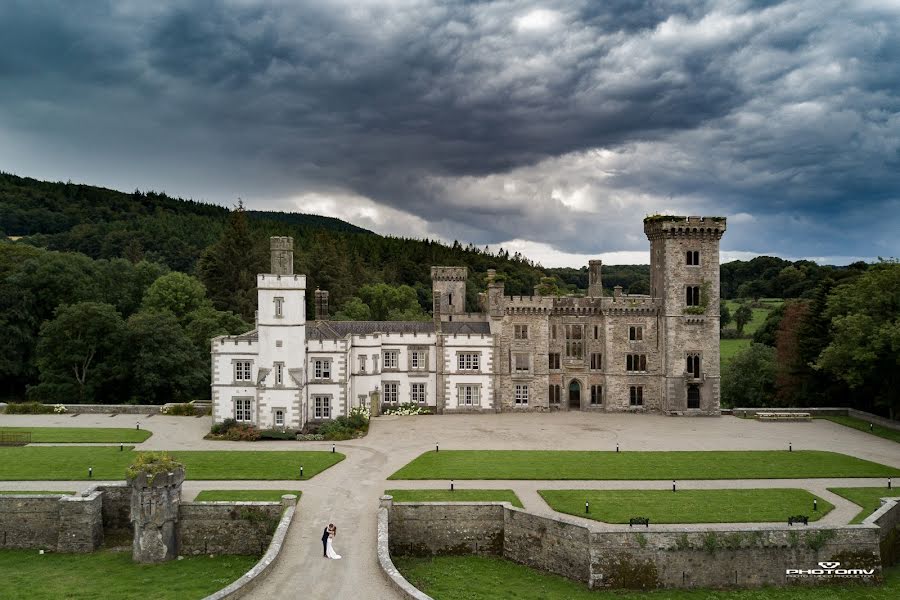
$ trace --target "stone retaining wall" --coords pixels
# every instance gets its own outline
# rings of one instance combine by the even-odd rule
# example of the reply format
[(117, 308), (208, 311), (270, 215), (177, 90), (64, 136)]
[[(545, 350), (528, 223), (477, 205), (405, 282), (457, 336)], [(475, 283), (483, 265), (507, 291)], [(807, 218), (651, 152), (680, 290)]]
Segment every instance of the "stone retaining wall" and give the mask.
[[(868, 523), (831, 529), (769, 525), (736, 525), (732, 528), (705, 531), (695, 528), (661, 525), (648, 527), (600, 526), (563, 516), (544, 517), (501, 503), (388, 503), (390, 553), (417, 555), (487, 553), (579, 581), (591, 587), (630, 588), (754, 587), (828, 583), (828, 578), (812, 577), (790, 579), (786, 569), (817, 569), (820, 561), (838, 561), (846, 568), (874, 569), (874, 576), (865, 583), (881, 581), (879, 543), (883, 528), (896, 527), (897, 513), (884, 514), (880, 524)], [(501, 537), (502, 547), (490, 542)]]
[(282, 505), (276, 502), (185, 502), (180, 505), (176, 532), (179, 542), (179, 553), (183, 555), (227, 554), (260, 555), (264, 553), (272, 539), (281, 517)]
[[(851, 408), (841, 407), (784, 408), (770, 408), (761, 407), (757, 408), (731, 408), (727, 413), (738, 417), (751, 418), (755, 417), (757, 413), (764, 412), (772, 413), (799, 412), (809, 413), (812, 417), (835, 416), (849, 416), (895, 430), (900, 430), (900, 421), (892, 420), (866, 412)], [(722, 414), (726, 414), (727, 410), (723, 409)]]
[(882, 498), (882, 506), (862, 522), (866, 524), (873, 524), (879, 527), (880, 535), (879, 534), (882, 564), (886, 566), (895, 564), (900, 561), (900, 499), (894, 497)]
[(102, 496), (101, 492), (94, 492), (86, 496), (52, 495), (0, 495), (0, 549), (39, 549), (73, 553), (90, 552), (97, 549), (103, 543), (103, 532), (101, 512)]

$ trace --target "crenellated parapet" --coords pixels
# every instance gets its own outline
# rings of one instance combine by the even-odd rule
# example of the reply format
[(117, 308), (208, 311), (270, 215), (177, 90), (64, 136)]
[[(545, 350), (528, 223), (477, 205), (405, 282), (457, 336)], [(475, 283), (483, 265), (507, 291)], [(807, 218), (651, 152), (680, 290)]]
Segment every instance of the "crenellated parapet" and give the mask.
[(710, 237), (719, 240), (726, 230), (726, 217), (720, 217), (653, 215), (644, 219), (644, 230), (648, 240), (666, 239), (684, 237)]

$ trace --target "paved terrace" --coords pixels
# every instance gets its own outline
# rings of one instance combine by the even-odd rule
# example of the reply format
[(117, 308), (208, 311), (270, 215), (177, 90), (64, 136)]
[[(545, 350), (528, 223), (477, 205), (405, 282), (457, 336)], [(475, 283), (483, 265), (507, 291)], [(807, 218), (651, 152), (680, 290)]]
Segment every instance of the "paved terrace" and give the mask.
[[(900, 445), (824, 420), (800, 423), (760, 422), (735, 418), (683, 418), (652, 415), (574, 413), (457, 415), (406, 417), (382, 417), (373, 420), (368, 437), (336, 445), (347, 459), (308, 481), (185, 481), (185, 497), (191, 499), (202, 489), (301, 489), (298, 518), (290, 532), (281, 564), (250, 597), (254, 598), (327, 597), (381, 600), (398, 597), (381, 576), (375, 551), (377, 498), (388, 488), (446, 488), (448, 481), (386, 481), (389, 475), (439, 442), (442, 450), (459, 449), (614, 450), (617, 442), (622, 450), (785, 450), (789, 441), (795, 450), (828, 450), (900, 468)], [(210, 418), (120, 415), (1, 415), (0, 424), (14, 426), (134, 427), (137, 421), (155, 434), (137, 447), (141, 449), (262, 451), (267, 450), (331, 450), (331, 442), (268, 442), (252, 443), (207, 441), (201, 438), (209, 431)], [(860, 487), (885, 485), (884, 479), (792, 479), (764, 480), (678, 481), (679, 489), (794, 487), (806, 489), (833, 503), (836, 509), (813, 526), (845, 525), (859, 510), (855, 505), (824, 490), (828, 487)], [(509, 488), (517, 493), (527, 509), (547, 515), (552, 512), (537, 494), (537, 489), (669, 489), (671, 481), (489, 481), (456, 481), (457, 488)], [(87, 482), (28, 482), (0, 482), (0, 490), (85, 489)], [(321, 557), (320, 532), (329, 521), (338, 525), (336, 548), (345, 559), (332, 562)], [(697, 525), (705, 529), (728, 525)]]

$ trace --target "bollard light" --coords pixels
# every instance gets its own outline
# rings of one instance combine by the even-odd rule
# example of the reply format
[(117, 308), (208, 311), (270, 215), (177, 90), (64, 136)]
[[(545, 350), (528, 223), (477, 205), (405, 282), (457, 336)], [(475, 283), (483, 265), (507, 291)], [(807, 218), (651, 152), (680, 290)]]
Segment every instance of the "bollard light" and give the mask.
[(813, 511), (817, 511), (817, 499), (814, 499), (813, 502)]
[(89, 466), (88, 471), (89, 478), (92, 478), (93, 474), (93, 470), (91, 466), (90, 468)]
[(869, 423), (869, 426), (870, 432), (873, 432), (873, 424), (871, 423)]
[(588, 514), (589, 514), (589, 503), (587, 500), (585, 503), (585, 513)]
[(122, 443), (120, 443), (120, 451), (123, 451), (124, 449), (124, 444)]
[(887, 484), (888, 489), (892, 489), (892, 480), (889, 476), (888, 481), (888, 486)]
[(453, 492), (454, 490), (454, 481), (452, 480), (450, 480), (450, 491)]
[(303, 479), (304, 475), (304, 468), (301, 464), (300, 469), (300, 479)]
[(789, 442), (789, 452), (792, 452), (792, 444), (793, 443)]
[(332, 447), (332, 453), (335, 453), (335, 444), (333, 444)]
[(616, 453), (619, 453), (619, 445), (620, 444), (616, 443)]
[(439, 452), (439, 445), (437, 442), (435, 445), (435, 451), (438, 452)]
[(675, 492), (676, 492), (676, 482), (674, 479), (672, 482), (672, 491)]

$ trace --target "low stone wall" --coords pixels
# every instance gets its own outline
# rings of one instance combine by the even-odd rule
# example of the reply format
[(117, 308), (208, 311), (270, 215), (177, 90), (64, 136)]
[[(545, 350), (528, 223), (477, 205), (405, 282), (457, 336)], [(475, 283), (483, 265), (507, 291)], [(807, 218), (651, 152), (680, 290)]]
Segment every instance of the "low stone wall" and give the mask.
[(103, 414), (107, 413), (116, 414), (133, 414), (146, 415), (159, 414), (162, 407), (158, 405), (109, 405), (77, 404), (64, 404), (67, 414), (81, 413), (82, 414)]
[(789, 413), (794, 412), (809, 413), (812, 417), (837, 416), (849, 416), (895, 430), (900, 430), (900, 421), (896, 421), (856, 409), (843, 407), (814, 407), (812, 408), (734, 408), (729, 410), (723, 409), (721, 414), (732, 414), (737, 417), (752, 418), (759, 413)]
[(847, 415), (853, 417), (863, 420), (888, 428), (896, 430), (900, 430), (900, 421), (896, 421), (866, 412), (851, 408), (847, 408)]
[(281, 519), (282, 505), (276, 502), (185, 502), (180, 505), (176, 533), (178, 540), (179, 553), (183, 555), (226, 554), (261, 555), (269, 545)]
[(105, 535), (121, 536), (126, 534), (131, 535), (133, 530), (130, 517), (131, 488), (127, 483), (117, 484), (100, 485), (90, 488), (85, 494), (94, 490), (102, 492), (102, 522)]
[(866, 524), (876, 525), (879, 529), (880, 548), (882, 563), (885, 567), (900, 562), (900, 499), (889, 497), (882, 499), (882, 506), (862, 522)]
[[(817, 569), (820, 561), (839, 562), (845, 568), (872, 569), (874, 576), (860, 581), (873, 584), (882, 581), (879, 542), (883, 529), (895, 527), (900, 515), (885, 512), (881, 522), (830, 529), (771, 525), (736, 525), (732, 528), (704, 531), (693, 528), (663, 525), (637, 528), (600, 526), (563, 516), (544, 517), (501, 503), (387, 503), (390, 553), (416, 555), (487, 553), (579, 581), (591, 587), (632, 588), (752, 587), (831, 583), (827, 577), (791, 578), (787, 569)], [(500, 550), (491, 540), (502, 538)]]
[(90, 552), (97, 549), (103, 543), (103, 532), (101, 512), (102, 504), (102, 493), (94, 492), (86, 496), (50, 495), (0, 495), (0, 549), (39, 549), (73, 553)]

